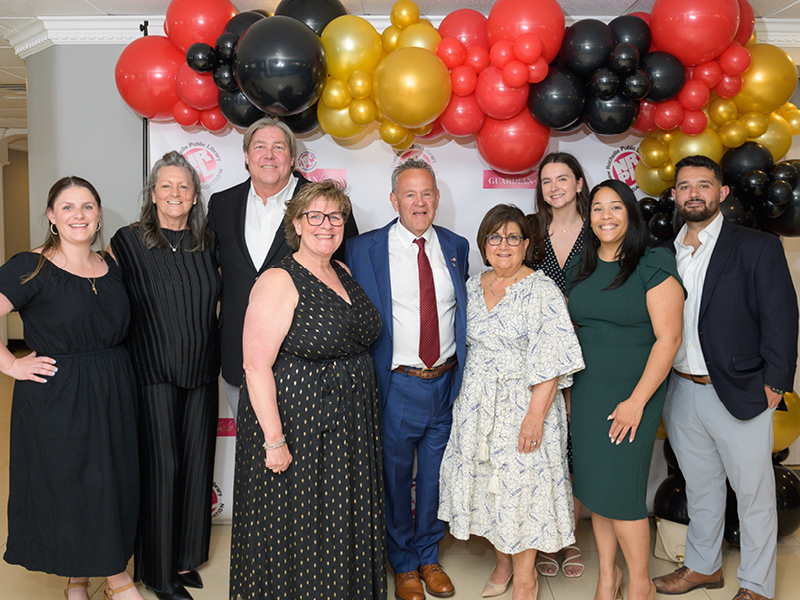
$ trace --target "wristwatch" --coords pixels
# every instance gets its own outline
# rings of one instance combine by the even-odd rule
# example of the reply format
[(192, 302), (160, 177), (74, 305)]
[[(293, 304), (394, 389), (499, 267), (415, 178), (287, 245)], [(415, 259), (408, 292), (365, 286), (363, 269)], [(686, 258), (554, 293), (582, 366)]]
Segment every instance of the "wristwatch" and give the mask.
[(782, 396), (785, 394), (785, 391), (777, 388), (773, 386), (766, 386), (773, 392)]

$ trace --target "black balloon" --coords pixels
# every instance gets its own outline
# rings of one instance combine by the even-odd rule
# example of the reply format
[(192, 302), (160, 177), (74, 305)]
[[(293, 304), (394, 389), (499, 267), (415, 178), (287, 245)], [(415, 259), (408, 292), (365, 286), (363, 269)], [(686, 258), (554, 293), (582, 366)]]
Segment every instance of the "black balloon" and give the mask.
[(635, 46), (626, 42), (616, 44), (609, 57), (609, 65), (612, 70), (621, 75), (624, 75), (635, 71), (639, 63), (640, 58), (640, 54)]
[(753, 141), (749, 141), (737, 148), (733, 148), (727, 151), (720, 162), (723, 173), (725, 184), (732, 187), (739, 187), (744, 175), (753, 170), (759, 170), (769, 174), (774, 164), (774, 160), (771, 153), (765, 146)]
[(592, 76), (589, 86), (591, 93), (602, 99), (609, 99), (618, 93), (620, 86), (620, 79), (618, 74), (605, 67), (596, 70)]
[(731, 188), (730, 192), (720, 204), (720, 208), (724, 218), (730, 221), (743, 226), (753, 228), (758, 228), (758, 222), (753, 212), (748, 209), (739, 198), (742, 194), (740, 190)]
[[(764, 228), (774, 233), (785, 236), (800, 236), (800, 181), (793, 188), (792, 200), (786, 206), (786, 210), (780, 217), (765, 220), (764, 224)], [(785, 162), (793, 165), (800, 169), (800, 160), (790, 160)]]
[(678, 94), (685, 83), (686, 73), (684, 66), (676, 57), (666, 52), (657, 51), (645, 54), (641, 62), (641, 67), (651, 81), (651, 88), (646, 98), (653, 102), (661, 102), (672, 98)]
[(772, 460), (773, 464), (779, 464), (786, 460), (790, 454), (790, 450), (788, 447), (784, 449), (779, 451), (772, 454)]
[(663, 191), (660, 196), (657, 203), (658, 211), (668, 215), (672, 216), (675, 211), (675, 201), (672, 192), (672, 188)]
[(800, 526), (800, 478), (791, 470), (781, 465), (773, 465), (775, 478), (778, 521), (778, 538), (793, 534)]
[(259, 21), (252, 25), (239, 40), (234, 59), (234, 72), (240, 88), (250, 102), (265, 112), (278, 116), (296, 114), (306, 109), (320, 98), (327, 74), (327, 62), (321, 39), (303, 23), (287, 16), (274, 16)]
[(281, 117), (282, 121), (287, 124), (294, 133), (299, 134), (307, 133), (313, 131), (319, 127), (319, 123), (317, 115), (317, 104), (315, 103), (307, 109), (297, 114), (289, 116)]
[(240, 90), (234, 74), (232, 66), (225, 64), (220, 64), (215, 70), (212, 77), (215, 84), (221, 91), (234, 92)]
[(241, 91), (229, 92), (220, 90), (218, 97), (219, 108), (225, 117), (232, 125), (242, 128), (246, 128), (259, 119), (265, 116), (265, 113), (250, 103)]
[(622, 82), (621, 90), (634, 101), (639, 101), (645, 98), (649, 92), (651, 88), (650, 80), (646, 73), (642, 70), (637, 70), (626, 76)]
[(304, 23), (317, 33), (317, 35), (321, 35), (326, 25), (336, 18), (347, 14), (346, 10), (339, 0), (282, 0), (275, 11), (275, 15), (282, 15), (291, 17)]
[(680, 469), (678, 461), (674, 451), (671, 446), (669, 439), (665, 439), (663, 447), (663, 452), (667, 466), (675, 470), (679, 470)]
[(583, 79), (588, 80), (597, 69), (607, 64), (608, 56), (616, 43), (614, 36), (608, 25), (598, 20), (590, 19), (585, 19), (576, 22), (567, 29), (563, 39), (559, 56), (564, 67), (570, 70)]
[(786, 212), (788, 206), (785, 204), (776, 205), (767, 198), (763, 198), (757, 208), (759, 214), (767, 219), (774, 219), (779, 217)]
[(775, 164), (770, 174), (770, 178), (774, 181), (776, 180), (785, 181), (793, 188), (798, 182), (798, 175), (799, 175), (797, 166), (788, 162), (780, 162)]
[(228, 21), (224, 29), (224, 33), (232, 33), (239, 37), (240, 37), (255, 23), (269, 16), (256, 11), (248, 11), (237, 14)]
[(591, 94), (587, 96), (583, 114), (584, 121), (590, 130), (599, 135), (613, 135), (620, 134), (628, 130), (634, 123), (638, 115), (639, 105), (620, 92), (611, 98), (605, 100)]
[(639, 206), (644, 222), (648, 222), (658, 211), (657, 201), (652, 198), (646, 197), (638, 201)]
[(535, 118), (545, 126), (554, 129), (569, 127), (579, 121), (583, 111), (585, 100), (585, 87), (582, 81), (573, 73), (563, 68), (550, 67), (548, 74), (544, 80), (539, 83), (531, 85), (528, 100), (528, 107)]
[(609, 23), (609, 27), (614, 35), (617, 43), (629, 43), (635, 46), (642, 57), (649, 51), (651, 44), (651, 33), (648, 25), (644, 20), (637, 16), (631, 15), (623, 15), (616, 18)]
[(793, 189), (791, 185), (786, 181), (776, 180), (770, 184), (766, 195), (769, 202), (777, 206), (782, 206), (791, 201)]
[(215, 49), (208, 44), (200, 42), (191, 45), (188, 49), (186, 55), (186, 61), (189, 67), (195, 71), (201, 73), (212, 72), (219, 63), (219, 57)]
[(270, 17), (274, 15), (272, 14), (275, 14), (268, 10), (264, 9), (252, 9), (254, 10), (248, 12), (251, 12), (256, 13), (264, 17)]
[(659, 212), (652, 217), (648, 224), (650, 230), (654, 236), (661, 240), (665, 240), (669, 239), (675, 235), (673, 229), (671, 216)]
[(220, 35), (217, 39), (215, 48), (221, 62), (230, 64), (232, 61), (239, 38), (235, 33), (227, 32)]
[(740, 188), (745, 195), (740, 197), (746, 205), (754, 205), (759, 198), (766, 192), (770, 182), (770, 178), (764, 171), (758, 170), (753, 170), (744, 174), (740, 181)]
[(688, 524), (689, 520), (685, 480), (682, 474), (677, 473), (668, 476), (659, 486), (654, 497), (654, 513), (657, 517), (679, 523)]
[(730, 485), (729, 481), (726, 480), (727, 494), (726, 500), (725, 521), (724, 532), (723, 537), (729, 544), (735, 547), (739, 548), (741, 539), (739, 527), (738, 508), (736, 495)]

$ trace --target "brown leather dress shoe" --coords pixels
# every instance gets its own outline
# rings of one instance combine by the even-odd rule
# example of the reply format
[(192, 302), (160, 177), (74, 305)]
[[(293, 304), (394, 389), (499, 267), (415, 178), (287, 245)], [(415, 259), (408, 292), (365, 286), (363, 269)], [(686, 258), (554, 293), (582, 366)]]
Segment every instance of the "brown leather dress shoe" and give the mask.
[(765, 596), (760, 595), (748, 589), (744, 588), (740, 588), (736, 595), (734, 596), (733, 600), (767, 600)]
[(455, 589), (449, 577), (439, 564), (430, 564), (419, 567), (419, 572), (426, 585), (427, 592), (433, 596), (438, 597), (449, 597), (455, 595)]
[(395, 598), (398, 600), (424, 600), (425, 596), (420, 579), (419, 573), (415, 571), (395, 574)]
[(723, 573), (721, 568), (710, 575), (705, 575), (694, 571), (685, 566), (682, 566), (672, 573), (662, 576), (653, 579), (657, 591), (662, 594), (671, 595), (682, 594), (698, 588), (715, 589), (724, 587)]

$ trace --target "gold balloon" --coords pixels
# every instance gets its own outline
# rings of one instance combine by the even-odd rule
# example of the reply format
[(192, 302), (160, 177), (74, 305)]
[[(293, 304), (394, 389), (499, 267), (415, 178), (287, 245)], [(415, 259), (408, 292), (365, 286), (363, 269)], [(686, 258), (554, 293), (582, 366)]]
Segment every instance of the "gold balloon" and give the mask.
[(712, 121), (718, 125), (721, 126), (738, 117), (738, 111), (735, 104), (731, 99), (717, 98), (709, 106), (709, 116)]
[(400, 151), (408, 149), (413, 144), (415, 140), (415, 136), (413, 132), (409, 132), (409, 133), (404, 140), (397, 144), (393, 144), (392, 147), (396, 150)]
[(346, 80), (352, 72), (359, 70), (372, 74), (379, 62), (382, 49), (381, 37), (372, 25), (363, 18), (353, 15), (345, 15), (335, 19), (328, 24), (320, 37), (326, 51), (329, 75), (336, 79)]
[(426, 135), (433, 130), (433, 123), (417, 128), (415, 128), (411, 131), (416, 135), (421, 136)]
[(749, 48), (750, 47), (754, 44), (758, 43), (757, 37), (757, 33), (755, 29), (755, 27), (750, 38), (746, 44), (744, 45)]
[(647, 195), (657, 197), (665, 190), (671, 187), (671, 182), (664, 181), (659, 176), (657, 171), (646, 166), (644, 162), (640, 161), (635, 168), (634, 173), (636, 182), (640, 189)]
[(742, 75), (743, 83), (741, 90), (733, 99), (740, 113), (759, 112), (766, 115), (776, 110), (786, 103), (792, 96), (796, 88), (798, 77), (797, 69), (791, 57), (782, 49), (769, 44), (755, 44), (747, 48), (751, 54), (751, 64), (749, 69)]
[(370, 74), (363, 71), (355, 71), (347, 78), (347, 86), (350, 93), (355, 99), (364, 99), (368, 97), (372, 94), (373, 88), (372, 78)]
[(367, 97), (363, 99), (357, 99), (353, 100), (349, 107), (350, 116), (354, 123), (365, 126), (374, 121), (377, 114), (377, 109), (373, 101)]
[(688, 135), (681, 132), (676, 133), (669, 145), (670, 159), (673, 164), (677, 164), (682, 159), (688, 156), (699, 155), (706, 156), (716, 162), (721, 160), (723, 153), (723, 146), (718, 135), (714, 131), (707, 129), (699, 135)]
[(407, 129), (392, 122), (387, 119), (380, 125), (380, 136), (387, 144), (394, 145), (403, 142), (410, 133)]
[(782, 115), (789, 125), (793, 136), (800, 134), (800, 110), (794, 109), (782, 113)]
[(428, 24), (418, 23), (409, 26), (400, 33), (395, 46), (395, 50), (408, 47), (414, 47), (423, 48), (435, 53), (437, 47), (442, 38), (436, 29)]
[(787, 102), (778, 110), (779, 114), (783, 114), (793, 110), (797, 110), (797, 106), (791, 102)]
[(329, 79), (328, 83), (326, 84), (322, 94), (322, 100), (328, 107), (334, 110), (340, 110), (348, 107), (354, 98), (349, 91), (346, 83), (339, 79)]
[(654, 137), (663, 143), (668, 145), (674, 137), (675, 133), (679, 131), (678, 129), (668, 130), (670, 131), (660, 130), (654, 133)]
[(349, 139), (357, 136), (365, 129), (351, 120), (349, 108), (345, 108), (340, 110), (332, 110), (323, 102), (318, 102), (317, 115), (319, 123), (323, 131), (335, 138), (342, 139)]
[(768, 148), (776, 162), (782, 159), (788, 152), (792, 144), (792, 133), (791, 128), (787, 121), (780, 115), (776, 113), (771, 113), (768, 118), (768, 126), (766, 132), (761, 136), (753, 140)]
[(391, 23), (397, 27), (403, 29), (419, 21), (419, 9), (415, 3), (411, 0), (398, 0), (393, 6), (390, 15)]
[(663, 165), (657, 169), (658, 175), (662, 180), (668, 183), (672, 184), (675, 179), (675, 168), (674, 163), (668, 162)]
[(411, 129), (426, 125), (434, 121), (446, 108), (451, 96), (451, 80), (447, 66), (432, 52), (421, 48), (411, 47), (396, 50), (387, 56), (378, 66), (373, 76), (374, 96), (377, 108), (387, 119), (404, 127)]
[(742, 115), (739, 119), (746, 128), (748, 133), (748, 138), (755, 138), (761, 136), (766, 132), (768, 125), (768, 121), (767, 117), (759, 112), (750, 112)]
[(734, 119), (721, 126), (718, 133), (720, 140), (725, 147), (730, 148), (737, 148), (744, 144), (748, 138), (748, 132), (746, 127), (741, 121)]
[(661, 440), (667, 439), (668, 435), (664, 424), (662, 419), (659, 424), (656, 435), (657, 439), (663, 439)]
[(395, 49), (399, 36), (402, 31), (400, 28), (393, 25), (391, 25), (385, 29), (381, 35), (382, 46), (385, 53), (391, 53)]
[(643, 162), (649, 167), (653, 169), (657, 169), (669, 161), (669, 153), (668, 146), (654, 137), (648, 137), (643, 140), (639, 147), (639, 153)]
[(789, 411), (775, 411), (773, 414), (773, 436), (774, 440), (772, 453), (777, 452), (789, 447), (800, 435), (800, 398), (796, 392), (789, 392), (784, 394), (784, 400)]

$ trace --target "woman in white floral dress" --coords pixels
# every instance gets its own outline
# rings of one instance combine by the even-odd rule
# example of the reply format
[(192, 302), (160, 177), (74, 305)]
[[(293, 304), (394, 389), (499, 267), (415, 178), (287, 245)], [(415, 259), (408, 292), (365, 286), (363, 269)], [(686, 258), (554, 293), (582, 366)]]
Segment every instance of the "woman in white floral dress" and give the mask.
[(462, 387), (454, 405), (451, 435), (441, 464), (439, 518), (450, 523), (450, 533), (460, 540), (475, 534), (487, 538), (497, 550), (497, 563), (482, 594), (486, 597), (504, 594), (513, 575), (514, 585), (512, 600), (535, 600), (538, 587), (534, 566), (536, 551), (554, 552), (575, 541), (572, 494), (566, 460), (566, 411), (561, 389), (571, 385), (571, 375), (584, 367), (580, 348), (560, 290), (547, 276), (526, 266), (531, 228), (522, 211), (511, 205), (497, 205), (488, 212), (479, 228), (478, 243), (485, 264), (493, 268), (468, 280), (467, 333), (467, 353)]

